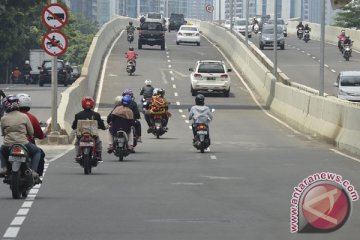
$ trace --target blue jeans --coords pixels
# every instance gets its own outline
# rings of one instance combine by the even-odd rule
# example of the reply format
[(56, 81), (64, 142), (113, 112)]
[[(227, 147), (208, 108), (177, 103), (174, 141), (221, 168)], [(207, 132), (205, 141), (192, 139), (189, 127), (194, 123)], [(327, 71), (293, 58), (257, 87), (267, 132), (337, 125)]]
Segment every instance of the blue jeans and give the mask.
[[(24, 144), (30, 154), (31, 160), (31, 168), (32, 170), (37, 171), (41, 156), (41, 151), (35, 144), (28, 142), (30, 143)], [(0, 154), (1, 166), (2, 168), (6, 167), (6, 163), (8, 159), (10, 151), (10, 148), (11, 147), (2, 145), (0, 148)]]

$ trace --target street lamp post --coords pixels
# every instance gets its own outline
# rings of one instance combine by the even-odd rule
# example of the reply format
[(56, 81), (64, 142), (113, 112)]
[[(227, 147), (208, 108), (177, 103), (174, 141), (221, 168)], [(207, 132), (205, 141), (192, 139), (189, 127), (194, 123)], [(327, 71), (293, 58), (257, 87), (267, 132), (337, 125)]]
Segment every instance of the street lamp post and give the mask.
[(321, 0), (321, 7), (320, 7), (322, 12), (321, 15), (321, 28), (320, 47), (320, 79), (319, 94), (320, 96), (324, 96), (324, 59), (325, 41), (325, 0)]
[(277, 36), (278, 32), (277, 27), (277, 0), (275, 0), (274, 3), (274, 61), (274, 65), (273, 74), (276, 80), (277, 80)]

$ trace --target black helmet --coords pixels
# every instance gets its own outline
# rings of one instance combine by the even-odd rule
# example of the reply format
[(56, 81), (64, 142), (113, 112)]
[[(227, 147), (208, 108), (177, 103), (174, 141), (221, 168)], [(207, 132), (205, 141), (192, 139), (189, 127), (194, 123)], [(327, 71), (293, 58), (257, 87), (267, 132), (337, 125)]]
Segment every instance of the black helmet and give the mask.
[(129, 51), (134, 51), (134, 48), (133, 47), (129, 47)]
[(198, 94), (195, 99), (195, 104), (198, 105), (203, 106), (204, 105), (204, 101), (205, 99), (204, 95), (200, 94)]
[(305, 27), (308, 27), (308, 24), (305, 24)]
[(132, 25), (134, 23), (131, 21), (129, 21), (129, 25)]

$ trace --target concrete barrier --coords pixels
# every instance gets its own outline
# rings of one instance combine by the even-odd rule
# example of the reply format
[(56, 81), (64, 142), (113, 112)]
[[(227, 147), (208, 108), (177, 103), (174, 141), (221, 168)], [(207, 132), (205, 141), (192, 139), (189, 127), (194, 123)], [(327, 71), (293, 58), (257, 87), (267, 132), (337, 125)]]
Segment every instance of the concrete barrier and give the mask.
[[(321, 137), (327, 141), (332, 143), (340, 148), (356, 154), (360, 154), (360, 144), (357, 139), (360, 133), (360, 125), (357, 120), (360, 119), (360, 107), (353, 103), (345, 101), (329, 96), (322, 97), (318, 96), (318, 91), (302, 85), (294, 83), (289, 83), (286, 75), (279, 70), (279, 77), (282, 81), (276, 82), (272, 72), (273, 66), (272, 62), (263, 55), (262, 52), (251, 44), (247, 47), (242, 36), (235, 36), (227, 30), (217, 25), (206, 22), (196, 22), (200, 27), (203, 33), (219, 46), (231, 61), (236, 69), (255, 90), (264, 103), (273, 113), (293, 126), (297, 129), (317, 137)], [(335, 32), (340, 32), (340, 29), (330, 28), (327, 30), (328, 37), (333, 37)], [(288, 30), (294, 27), (289, 23)], [(295, 34), (295, 31), (290, 30), (290, 34)], [(335, 40), (329, 40), (336, 44), (336, 37)], [(316, 26), (312, 26), (316, 32)], [(312, 35), (316, 38), (316, 34)]]

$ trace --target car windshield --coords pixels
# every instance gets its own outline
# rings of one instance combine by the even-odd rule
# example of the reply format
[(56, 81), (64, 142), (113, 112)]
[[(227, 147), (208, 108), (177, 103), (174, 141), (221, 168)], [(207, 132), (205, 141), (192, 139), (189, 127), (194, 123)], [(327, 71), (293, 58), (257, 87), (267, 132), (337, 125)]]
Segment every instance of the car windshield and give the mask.
[(213, 62), (215, 63), (204, 63), (200, 64), (198, 69), (198, 73), (225, 73), (224, 67), (221, 63), (217, 63)]
[[(52, 62), (50, 61), (44, 63), (44, 68), (52, 68)], [(63, 68), (63, 62), (57, 62), (57, 68)]]
[(341, 86), (360, 86), (360, 76), (343, 76), (341, 82)]
[(181, 27), (180, 31), (181, 30), (188, 31), (198, 31), (196, 27)]

